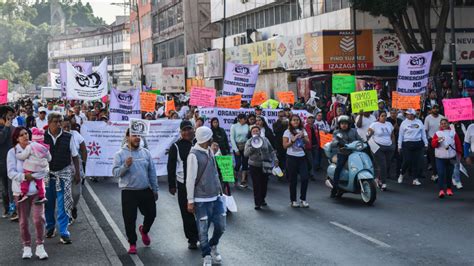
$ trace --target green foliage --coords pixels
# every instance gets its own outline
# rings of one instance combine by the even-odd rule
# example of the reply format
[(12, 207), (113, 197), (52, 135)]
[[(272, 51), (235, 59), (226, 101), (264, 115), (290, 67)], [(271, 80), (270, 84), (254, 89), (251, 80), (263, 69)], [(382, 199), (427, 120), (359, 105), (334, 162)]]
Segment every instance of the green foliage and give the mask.
[(408, 0), (388, 0), (390, 1), (384, 0), (350, 0), (351, 4), (357, 9), (368, 13), (375, 17), (382, 16), (388, 17), (394, 14), (398, 14), (402, 13), (406, 11), (408, 7)]
[(13, 83), (21, 84), (21, 85), (25, 86), (29, 84), (31, 84), (32, 80), (29, 71), (21, 71), (19, 65), (14, 61), (10, 58), (6, 62), (1, 65), (0, 66), (0, 79), (6, 79)]

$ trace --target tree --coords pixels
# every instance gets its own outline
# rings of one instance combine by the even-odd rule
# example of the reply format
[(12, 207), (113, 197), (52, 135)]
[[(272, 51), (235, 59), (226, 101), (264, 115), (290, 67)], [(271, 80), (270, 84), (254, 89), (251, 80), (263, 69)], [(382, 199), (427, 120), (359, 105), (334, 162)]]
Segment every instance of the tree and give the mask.
[(11, 59), (13, 58), (9, 58), (6, 62), (1, 65), (0, 66), (0, 79), (4, 79), (8, 80), (13, 83), (21, 84), (22, 86), (26, 86), (30, 84), (31, 84), (32, 80), (30, 73), (27, 71), (21, 71), (19, 66), (16, 62)]
[[(350, 0), (354, 8), (368, 13), (375, 17), (382, 16), (387, 18), (392, 26), (394, 31), (400, 40), (406, 52), (411, 53), (433, 51), (433, 56), (430, 70), (431, 76), (437, 76), (440, 70), (445, 44), (446, 29), (450, 6), (449, 5), (449, 0), (393, 0), (389, 1), (385, 0)], [(431, 10), (435, 10), (438, 17), (438, 22), (436, 28), (436, 34), (433, 48), (433, 41), (431, 31)], [(415, 21), (411, 21), (407, 11), (413, 10), (415, 17)], [(419, 30), (420, 42), (418, 40), (414, 30)]]

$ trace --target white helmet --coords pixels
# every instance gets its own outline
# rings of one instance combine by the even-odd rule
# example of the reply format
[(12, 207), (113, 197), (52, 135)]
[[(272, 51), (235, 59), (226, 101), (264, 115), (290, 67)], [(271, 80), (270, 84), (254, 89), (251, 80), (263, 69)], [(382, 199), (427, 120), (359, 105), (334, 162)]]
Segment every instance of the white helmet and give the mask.
[(349, 116), (345, 115), (341, 115), (338, 119), (337, 123), (338, 121), (338, 125), (339, 124), (343, 122), (345, 122), (349, 124), (350, 124), (350, 120)]

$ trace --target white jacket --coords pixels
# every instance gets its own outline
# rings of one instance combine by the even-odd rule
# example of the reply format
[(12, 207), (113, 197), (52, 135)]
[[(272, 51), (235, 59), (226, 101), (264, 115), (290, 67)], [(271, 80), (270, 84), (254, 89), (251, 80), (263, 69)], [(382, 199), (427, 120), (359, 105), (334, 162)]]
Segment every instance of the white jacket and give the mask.
[[(23, 150), (18, 143), (16, 146), (10, 149), (7, 155), (7, 172), (8, 176), (12, 181), (12, 189), (13, 195), (17, 196), (21, 194), (20, 183), (25, 180), (25, 176), (23, 166), (23, 161), (16, 159), (16, 153), (21, 153)], [(38, 193), (35, 182), (30, 182), (29, 190), (27, 195), (33, 195)]]
[(456, 156), (455, 130), (442, 130), (444, 131), (438, 130), (435, 134), (438, 138), (439, 139), (444, 138), (443, 142), (439, 142), (438, 146), (435, 150), (435, 156), (436, 158), (447, 159), (455, 158)]

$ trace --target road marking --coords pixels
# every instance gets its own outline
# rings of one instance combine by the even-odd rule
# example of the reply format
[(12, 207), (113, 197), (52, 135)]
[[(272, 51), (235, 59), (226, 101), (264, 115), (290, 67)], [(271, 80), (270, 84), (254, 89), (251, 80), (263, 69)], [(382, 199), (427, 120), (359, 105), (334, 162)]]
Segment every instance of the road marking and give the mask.
[(373, 238), (369, 236), (355, 230), (349, 227), (333, 221), (330, 222), (330, 223), (353, 234), (363, 238), (381, 247), (386, 248), (390, 248), (391, 246), (383, 242)]
[[(100, 200), (86, 180), (85, 185), (85, 186), (92, 197), (103, 214), (105, 218), (120, 241), (125, 249), (126, 250), (128, 250), (129, 246), (129, 244), (122, 232), (120, 230), (118, 226), (112, 218), (109, 213), (101, 202)], [(138, 256), (139, 255), (130, 255), (131, 259), (133, 260), (134, 264), (138, 266), (143, 266), (144, 264), (143, 263)]]

